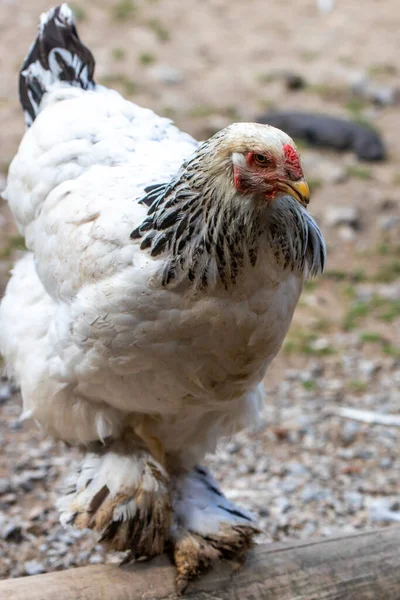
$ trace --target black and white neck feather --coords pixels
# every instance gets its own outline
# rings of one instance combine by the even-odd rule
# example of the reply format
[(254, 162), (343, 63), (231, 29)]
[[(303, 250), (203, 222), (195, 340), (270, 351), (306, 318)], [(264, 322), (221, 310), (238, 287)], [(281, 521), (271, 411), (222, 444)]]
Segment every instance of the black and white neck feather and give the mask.
[(212, 288), (220, 284), (226, 289), (236, 285), (243, 271), (254, 268), (258, 260), (265, 260), (267, 253), (283, 271), (294, 272), (305, 277), (317, 275), (323, 271), (326, 258), (325, 243), (319, 227), (307, 211), (291, 196), (281, 196), (269, 206), (255, 195), (251, 196), (240, 194), (233, 184), (231, 152), (218, 152), (222, 131), (200, 146), (192, 157), (184, 163), (178, 173), (169, 183), (151, 186), (145, 190), (148, 194), (139, 201), (149, 207), (146, 219), (131, 233), (131, 239), (140, 240), (140, 248), (154, 257), (165, 256), (161, 276), (162, 286), (175, 287), (185, 280), (197, 289)]

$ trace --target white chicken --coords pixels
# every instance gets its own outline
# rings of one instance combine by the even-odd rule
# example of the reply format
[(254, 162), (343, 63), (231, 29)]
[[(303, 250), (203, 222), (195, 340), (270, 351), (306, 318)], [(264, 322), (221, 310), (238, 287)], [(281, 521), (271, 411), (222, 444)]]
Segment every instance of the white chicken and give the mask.
[(306, 209), (309, 195), (294, 142), (285, 133), (270, 126), (248, 123), (232, 124), (201, 145), (170, 122), (93, 82), (94, 59), (77, 35), (71, 11), (65, 3), (42, 16), (38, 36), (21, 70), (20, 95), (28, 128), (10, 170), (5, 194), (29, 252), (16, 264), (0, 309), (0, 344), (10, 372), (20, 383), (25, 413), (38, 421), (51, 435), (86, 449), (82, 464), (59, 503), (62, 523), (95, 530), (110, 549), (129, 551), (132, 557), (152, 556), (171, 546), (177, 567), (178, 590), (183, 590), (190, 578), (221, 557), (240, 559), (246, 552), (257, 529), (252, 516), (226, 499), (208, 471), (199, 465), (206, 452), (213, 452), (219, 439), (257, 422), (264, 396), (262, 379), (285, 338), (305, 278), (323, 271), (326, 247), (318, 227)]

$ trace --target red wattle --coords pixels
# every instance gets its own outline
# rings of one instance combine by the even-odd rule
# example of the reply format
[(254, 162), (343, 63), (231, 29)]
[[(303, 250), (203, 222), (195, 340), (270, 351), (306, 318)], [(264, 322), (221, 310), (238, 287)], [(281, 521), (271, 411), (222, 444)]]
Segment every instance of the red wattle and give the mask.
[(254, 152), (248, 152), (244, 154), (246, 155), (245, 156), (246, 160), (249, 167), (252, 166), (252, 165), (254, 161)]
[(237, 191), (239, 192), (243, 192), (244, 190), (242, 187), (242, 181), (239, 169), (238, 168), (235, 164), (233, 169), (234, 175), (234, 185)]

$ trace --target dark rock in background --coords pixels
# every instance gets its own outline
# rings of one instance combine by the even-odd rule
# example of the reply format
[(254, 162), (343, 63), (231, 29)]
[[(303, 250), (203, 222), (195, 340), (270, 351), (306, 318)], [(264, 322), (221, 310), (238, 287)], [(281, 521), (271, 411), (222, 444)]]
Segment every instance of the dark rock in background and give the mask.
[(386, 152), (383, 140), (377, 132), (365, 126), (347, 120), (321, 114), (314, 114), (299, 112), (276, 111), (267, 113), (256, 118), (257, 122), (272, 125), (283, 130), (295, 139), (303, 140), (311, 145), (342, 151), (353, 150), (359, 159), (370, 161), (383, 161), (386, 157)]

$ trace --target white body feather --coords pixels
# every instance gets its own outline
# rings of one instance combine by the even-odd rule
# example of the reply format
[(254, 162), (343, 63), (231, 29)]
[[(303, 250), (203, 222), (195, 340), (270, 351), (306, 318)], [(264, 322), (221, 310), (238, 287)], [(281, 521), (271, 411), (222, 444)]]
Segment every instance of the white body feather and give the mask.
[(6, 196), (30, 252), (16, 265), (0, 310), (0, 345), (11, 371), (20, 383), (25, 407), (50, 433), (70, 442), (87, 442), (117, 434), (126, 421), (147, 426), (170, 453), (186, 453), (190, 462), (213, 449), (218, 438), (256, 421), (263, 396), (262, 381), (267, 367), (277, 353), (287, 331), (302, 287), (302, 276), (279, 268), (269, 252), (253, 269), (247, 269), (232, 291), (216, 288), (206, 295), (190, 295), (156, 285), (153, 279), (163, 258), (153, 258), (128, 236), (146, 215), (147, 206), (137, 203), (147, 185), (168, 181), (198, 144), (166, 120), (121, 98), (117, 93), (99, 87), (93, 92), (60, 85), (44, 96), (40, 114), (26, 134), (10, 169)]

